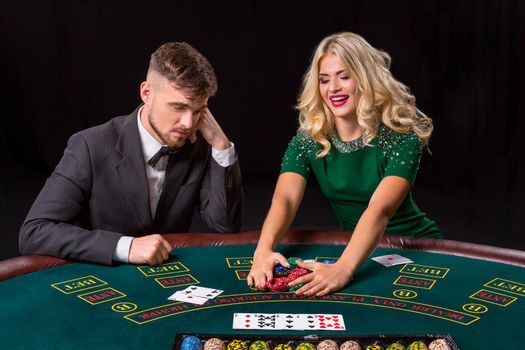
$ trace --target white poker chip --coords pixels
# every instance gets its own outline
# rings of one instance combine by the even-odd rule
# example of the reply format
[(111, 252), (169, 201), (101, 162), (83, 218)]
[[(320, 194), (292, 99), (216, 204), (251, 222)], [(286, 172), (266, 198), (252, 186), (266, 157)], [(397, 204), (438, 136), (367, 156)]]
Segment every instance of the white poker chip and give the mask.
[(307, 259), (302, 261), (304, 262), (302, 263), (314, 263), (317, 261), (314, 259)]

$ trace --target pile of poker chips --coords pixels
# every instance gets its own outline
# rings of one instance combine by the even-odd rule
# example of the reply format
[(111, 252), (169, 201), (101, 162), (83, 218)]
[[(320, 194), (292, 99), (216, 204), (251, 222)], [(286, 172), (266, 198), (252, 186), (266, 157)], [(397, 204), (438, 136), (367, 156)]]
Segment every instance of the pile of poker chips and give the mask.
[[(258, 335), (259, 339), (222, 339), (215, 336), (208, 339), (202, 339), (193, 335), (188, 335), (181, 340), (179, 350), (453, 350), (448, 341), (442, 338), (439, 338), (427, 341), (428, 347), (423, 340), (417, 340), (405, 341), (406, 346), (400, 341), (392, 341), (387, 347), (385, 337), (372, 343), (369, 340), (365, 342), (357, 336), (352, 338), (357, 340), (347, 340), (339, 338), (340, 347), (336, 341), (330, 339), (326, 339), (319, 341), (289, 341), (285, 343), (275, 337), (272, 340), (271, 336), (266, 337)], [(229, 338), (237, 338), (232, 335), (228, 335)]]
[[(291, 257), (287, 259), (290, 266), (288, 268), (278, 264), (274, 267), (273, 276), (272, 280), (268, 281), (266, 286), (269, 291), (276, 292), (287, 292), (285, 291), (294, 292), (301, 288), (304, 284), (300, 284), (291, 288), (288, 287), (288, 283), (306, 274), (311, 273), (308, 270), (301, 268), (297, 265), (297, 261), (308, 263), (312, 263), (317, 261), (312, 259), (308, 260), (303, 260), (297, 257)], [(321, 263), (332, 264), (336, 261), (330, 260), (325, 260)]]

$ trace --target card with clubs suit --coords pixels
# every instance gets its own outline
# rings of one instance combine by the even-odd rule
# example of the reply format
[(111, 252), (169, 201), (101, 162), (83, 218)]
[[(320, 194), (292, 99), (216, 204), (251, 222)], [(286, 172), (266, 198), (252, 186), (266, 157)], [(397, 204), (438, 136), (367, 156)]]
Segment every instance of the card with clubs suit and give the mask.
[(303, 316), (305, 314), (278, 314), (276, 325), (276, 329), (287, 330), (303, 330), (307, 329), (306, 321)]
[(210, 288), (199, 286), (193, 286), (193, 285), (188, 287), (182, 291), (185, 295), (191, 295), (199, 297), (203, 297), (208, 299), (212, 299), (224, 292), (222, 291), (224, 290)]

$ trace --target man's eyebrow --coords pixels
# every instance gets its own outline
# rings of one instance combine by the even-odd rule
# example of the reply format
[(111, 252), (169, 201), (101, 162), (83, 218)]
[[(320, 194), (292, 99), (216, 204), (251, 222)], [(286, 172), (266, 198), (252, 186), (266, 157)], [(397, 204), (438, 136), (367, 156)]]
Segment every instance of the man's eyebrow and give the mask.
[[(169, 102), (168, 104), (171, 106), (181, 108), (186, 108), (191, 109), (191, 105), (187, 103), (181, 102)], [(207, 108), (208, 106), (206, 103), (199, 108), (194, 111), (201, 111)]]
[(172, 106), (181, 107), (189, 107), (190, 105), (186, 103), (180, 102), (169, 102), (168, 104)]

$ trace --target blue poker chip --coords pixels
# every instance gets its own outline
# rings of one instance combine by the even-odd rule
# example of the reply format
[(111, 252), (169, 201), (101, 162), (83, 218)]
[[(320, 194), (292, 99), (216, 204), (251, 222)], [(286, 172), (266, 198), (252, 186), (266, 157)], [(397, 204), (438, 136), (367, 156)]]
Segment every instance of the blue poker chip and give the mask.
[(290, 271), (289, 269), (279, 264), (278, 264), (274, 266), (274, 271), (273, 273), (275, 277), (283, 277), (288, 275)]
[(202, 343), (200, 339), (198, 337), (194, 336), (187, 336), (182, 340), (180, 348), (182, 350), (202, 350)]
[(275, 264), (274, 270), (277, 272), (285, 271), (286, 269), (285, 267), (279, 264), (277, 264), (276, 266)]
[(325, 264), (334, 264), (335, 262), (335, 260), (323, 260), (322, 263)]

